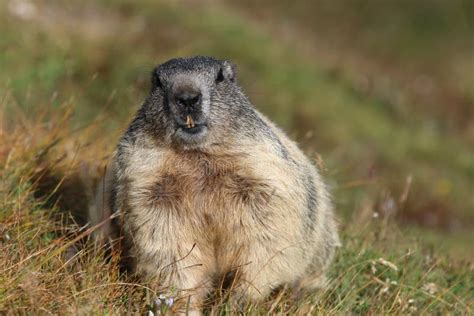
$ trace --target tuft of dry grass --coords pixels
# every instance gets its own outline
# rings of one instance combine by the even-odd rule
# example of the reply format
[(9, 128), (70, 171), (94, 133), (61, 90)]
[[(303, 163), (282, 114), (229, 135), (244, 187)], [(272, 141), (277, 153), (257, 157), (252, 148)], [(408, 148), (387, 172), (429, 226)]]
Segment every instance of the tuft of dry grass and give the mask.
[[(0, 152), (1, 183), (0, 222), (0, 311), (15, 313), (43, 313), (92, 314), (116, 311), (122, 307), (139, 310), (143, 308), (127, 302), (141, 302), (146, 286), (131, 282), (121, 276), (118, 267), (119, 255), (97, 247), (87, 239), (91, 231), (83, 229), (72, 211), (85, 211), (87, 207), (87, 186), (84, 180), (92, 181), (100, 175), (90, 171), (94, 161), (88, 155), (87, 146), (80, 139), (90, 131), (83, 130), (80, 135), (69, 129), (71, 110), (66, 108), (51, 115), (46, 114), (33, 121), (22, 120), (9, 129), (3, 124), (0, 133), (2, 140)], [(88, 174), (84, 174), (84, 162), (89, 167)], [(75, 208), (65, 208), (76, 203)], [(17, 117), (24, 117), (19, 110)]]

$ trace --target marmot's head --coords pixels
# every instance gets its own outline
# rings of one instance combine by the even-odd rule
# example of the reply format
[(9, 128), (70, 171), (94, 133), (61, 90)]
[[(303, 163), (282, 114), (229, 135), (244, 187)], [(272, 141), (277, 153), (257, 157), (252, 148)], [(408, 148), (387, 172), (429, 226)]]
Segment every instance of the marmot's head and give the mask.
[(248, 106), (247, 99), (236, 84), (235, 73), (233, 65), (227, 61), (223, 61), (208, 57), (199, 57), (171, 59), (155, 68), (152, 74), (152, 87), (150, 96), (145, 104), (147, 116), (147, 121), (155, 125), (154, 129), (161, 138), (172, 145), (180, 145), (185, 148), (194, 148), (203, 146), (211, 141), (216, 142), (223, 134), (231, 129), (232, 124), (236, 129), (237, 114), (242, 112), (242, 108)]

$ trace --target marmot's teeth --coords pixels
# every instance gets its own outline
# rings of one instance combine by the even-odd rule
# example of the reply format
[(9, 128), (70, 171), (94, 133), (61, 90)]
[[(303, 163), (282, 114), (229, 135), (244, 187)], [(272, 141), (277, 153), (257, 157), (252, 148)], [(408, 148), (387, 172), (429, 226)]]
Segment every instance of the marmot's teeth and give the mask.
[(195, 125), (191, 116), (192, 115), (188, 115), (187, 118), (186, 124), (188, 128), (192, 128), (196, 126)]

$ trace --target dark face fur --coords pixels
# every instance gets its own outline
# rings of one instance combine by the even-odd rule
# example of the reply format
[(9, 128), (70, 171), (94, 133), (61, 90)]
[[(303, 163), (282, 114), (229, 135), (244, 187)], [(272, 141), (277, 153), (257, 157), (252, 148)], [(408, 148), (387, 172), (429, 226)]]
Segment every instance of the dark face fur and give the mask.
[(235, 72), (230, 62), (218, 60), (210, 57), (193, 57), (173, 59), (155, 68), (152, 75), (152, 88), (150, 96), (145, 105), (147, 114), (154, 122), (155, 130), (163, 140), (174, 145), (181, 145), (186, 148), (195, 148), (203, 145), (228, 129), (230, 122), (235, 121), (238, 108), (248, 103), (246, 98), (235, 83)]

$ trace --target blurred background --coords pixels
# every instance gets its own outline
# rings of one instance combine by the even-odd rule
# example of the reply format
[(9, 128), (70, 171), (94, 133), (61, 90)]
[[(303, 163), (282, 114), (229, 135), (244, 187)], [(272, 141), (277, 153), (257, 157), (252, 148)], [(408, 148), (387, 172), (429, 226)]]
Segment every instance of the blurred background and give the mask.
[(69, 106), (74, 109), (73, 124), (78, 130), (90, 124), (99, 124), (101, 132), (94, 136), (106, 140), (109, 146), (100, 159), (105, 160), (122, 132), (148, 92), (150, 72), (154, 65), (176, 56), (208, 55), (231, 60), (238, 66), (239, 81), (255, 105), (285, 129), (321, 167), (330, 184), (342, 228), (375, 219), (393, 219), (404, 234), (422, 239), (456, 257), (472, 259), (474, 216), (474, 0), (390, 1), (362, 0), (340, 1), (287, 1), (283, 0), (237, 1), (214, 0), (162, 1), (143, 0), (63, 1), (2, 0), (0, 4), (0, 90), (7, 115), (35, 116), (45, 110)]

